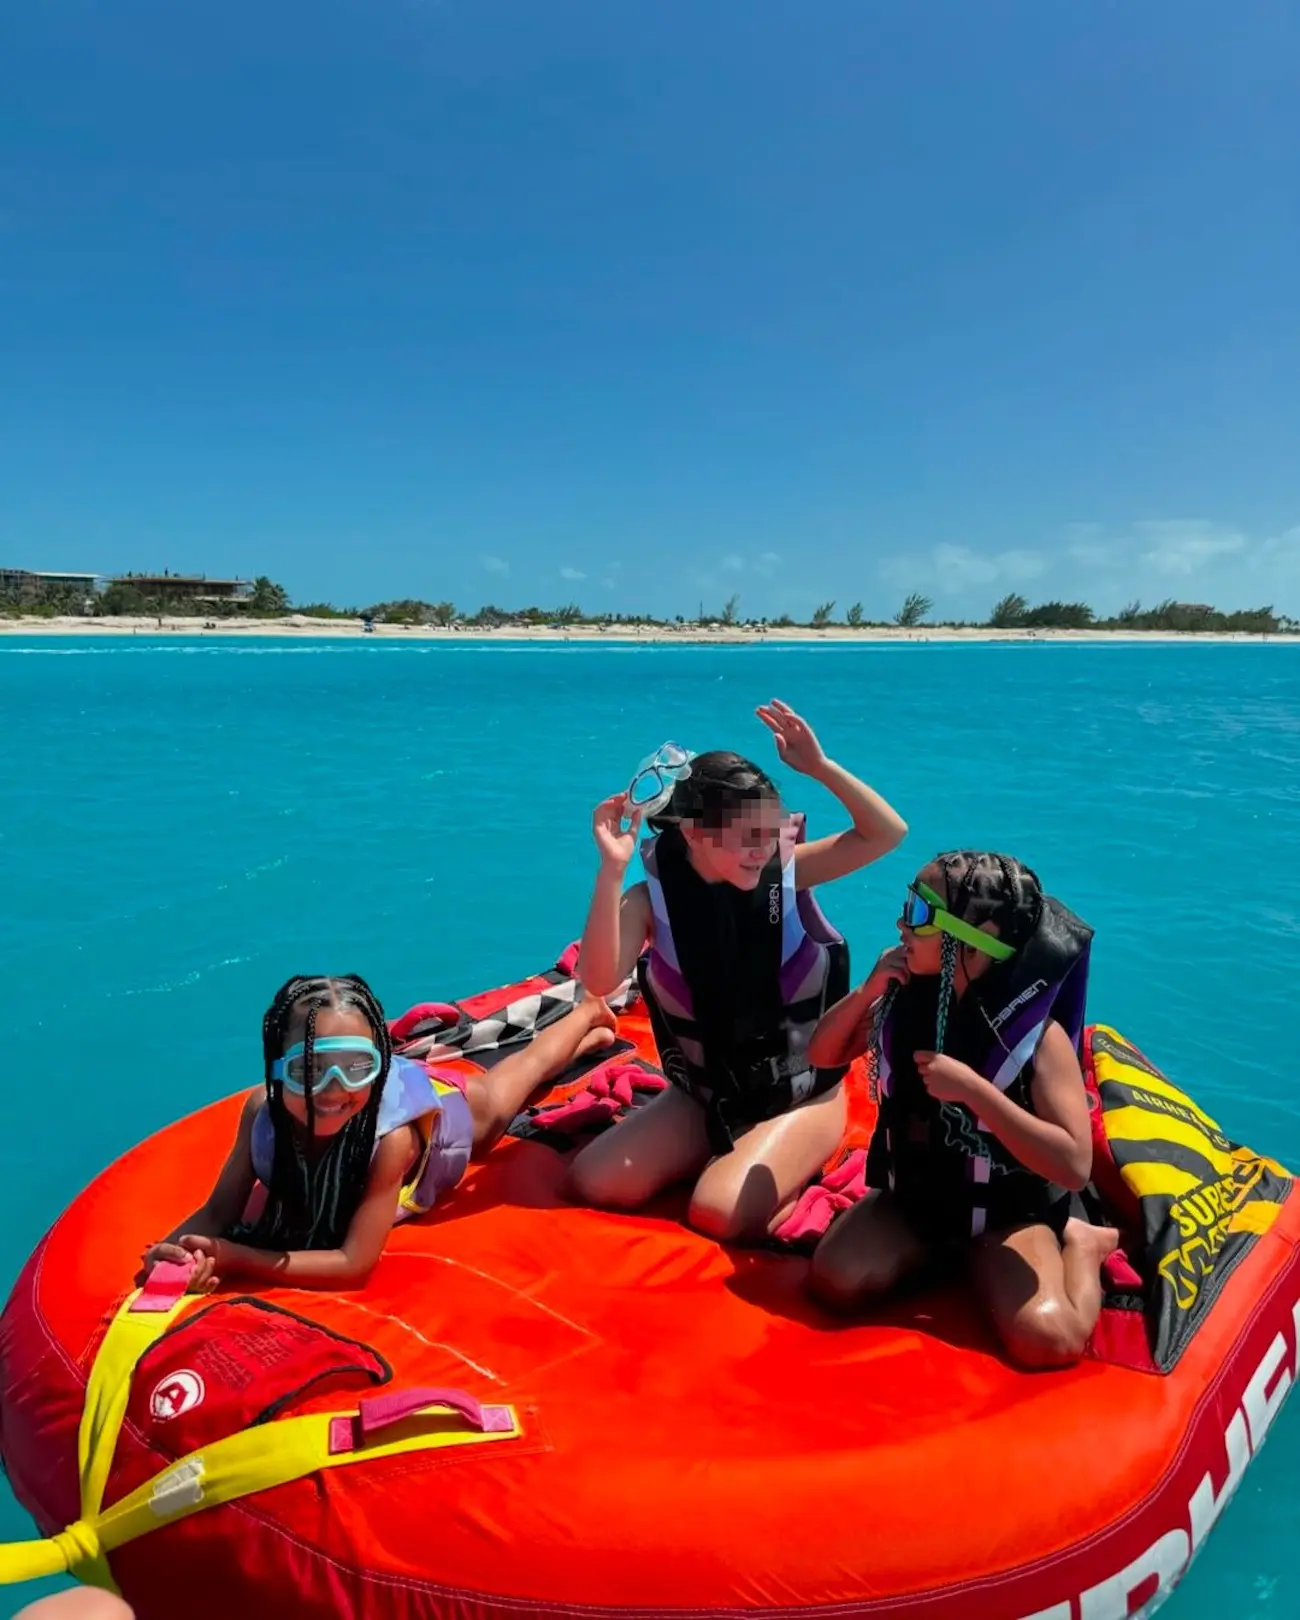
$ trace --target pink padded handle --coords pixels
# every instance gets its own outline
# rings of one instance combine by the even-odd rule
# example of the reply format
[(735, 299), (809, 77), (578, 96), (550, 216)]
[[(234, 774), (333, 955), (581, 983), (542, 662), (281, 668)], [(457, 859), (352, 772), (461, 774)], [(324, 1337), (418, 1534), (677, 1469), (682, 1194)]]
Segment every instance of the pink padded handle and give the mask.
[(163, 1312), (172, 1309), (185, 1294), (197, 1262), (192, 1256), (183, 1263), (160, 1261), (153, 1266), (143, 1287), (130, 1308), (131, 1313)]
[(365, 1397), (359, 1401), (357, 1415), (336, 1417), (330, 1424), (330, 1454), (336, 1455), (358, 1449), (383, 1429), (398, 1423), (432, 1406), (447, 1407), (460, 1414), (470, 1426), (484, 1433), (508, 1432), (515, 1427), (509, 1408), (498, 1405), (483, 1405), (465, 1391), (452, 1388), (425, 1387)]

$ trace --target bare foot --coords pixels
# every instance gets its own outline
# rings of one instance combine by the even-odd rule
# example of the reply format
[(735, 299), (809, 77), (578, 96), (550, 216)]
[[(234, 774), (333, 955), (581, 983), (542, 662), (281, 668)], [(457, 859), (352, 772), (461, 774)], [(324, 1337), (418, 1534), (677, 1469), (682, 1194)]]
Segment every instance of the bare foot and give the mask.
[(1095, 1226), (1078, 1217), (1068, 1219), (1063, 1230), (1062, 1249), (1072, 1248), (1094, 1260), (1098, 1268), (1119, 1246), (1120, 1234), (1116, 1228), (1104, 1226)]
[(587, 1022), (593, 1030), (603, 1028), (612, 1032), (616, 1029), (617, 1017), (603, 998), (584, 995), (576, 1002), (573, 1015)]
[(583, 1056), (593, 1051), (606, 1049), (613, 1044), (616, 1038), (616, 1017), (603, 999), (598, 997), (583, 998), (576, 1004), (572, 1015), (586, 1022), (589, 1027), (578, 1044), (576, 1056)]
[(592, 1030), (584, 1036), (577, 1049), (577, 1057), (584, 1056), (594, 1051), (607, 1049), (614, 1044), (616, 1037), (612, 1029), (601, 1027)]

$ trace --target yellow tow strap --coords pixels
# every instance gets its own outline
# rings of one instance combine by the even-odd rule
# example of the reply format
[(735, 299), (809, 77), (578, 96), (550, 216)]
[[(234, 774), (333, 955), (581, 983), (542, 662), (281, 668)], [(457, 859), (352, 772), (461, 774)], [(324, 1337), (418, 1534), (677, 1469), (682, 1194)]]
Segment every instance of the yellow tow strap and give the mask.
[(325, 1469), (428, 1449), (482, 1444), (518, 1438), (522, 1431), (515, 1408), (505, 1407), (510, 1424), (487, 1432), (465, 1427), (465, 1418), (451, 1407), (435, 1404), (421, 1408), (386, 1431), (390, 1437), (331, 1453), (331, 1422), (356, 1413), (321, 1413), (268, 1422), (206, 1445), (175, 1462), (107, 1509), (101, 1506), (137, 1363), (147, 1350), (197, 1299), (187, 1295), (169, 1310), (137, 1314), (131, 1308), (138, 1294), (130, 1294), (111, 1322), (91, 1370), (78, 1438), (80, 1517), (64, 1531), (48, 1539), (0, 1545), (0, 1585), (70, 1573), (87, 1583), (117, 1592), (107, 1560), (112, 1551), (164, 1525)]

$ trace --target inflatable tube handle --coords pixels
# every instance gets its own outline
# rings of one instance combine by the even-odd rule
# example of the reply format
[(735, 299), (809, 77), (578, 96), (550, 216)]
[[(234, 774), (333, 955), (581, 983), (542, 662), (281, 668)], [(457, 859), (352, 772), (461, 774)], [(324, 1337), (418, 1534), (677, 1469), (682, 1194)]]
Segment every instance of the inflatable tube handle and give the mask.
[(331, 1456), (358, 1449), (379, 1431), (435, 1406), (449, 1408), (462, 1416), (469, 1425), (483, 1433), (505, 1432), (514, 1429), (513, 1419), (508, 1407), (481, 1404), (467, 1392), (458, 1389), (425, 1387), (366, 1397), (359, 1401), (356, 1415), (335, 1418), (330, 1425), (329, 1447)]
[(165, 1312), (171, 1310), (186, 1293), (196, 1262), (192, 1257), (184, 1263), (161, 1261), (154, 1265), (143, 1287), (129, 1308), (131, 1313)]
[[(463, 1016), (460, 1009), (451, 1003), (427, 1002), (418, 1004), (390, 1023), (390, 1037), (394, 1044), (399, 1046), (409, 1039), (413, 1030), (422, 1024), (437, 1021), (443, 1027), (437, 1033), (449, 1032), (456, 1029), (462, 1021)], [(431, 1035), (435, 1031), (425, 1031)]]

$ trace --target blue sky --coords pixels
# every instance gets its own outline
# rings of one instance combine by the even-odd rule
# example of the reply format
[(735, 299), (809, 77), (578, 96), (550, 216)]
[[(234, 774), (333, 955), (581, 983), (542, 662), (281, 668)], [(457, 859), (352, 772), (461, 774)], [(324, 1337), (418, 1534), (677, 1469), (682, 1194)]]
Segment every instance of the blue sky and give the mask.
[(270, 572), (298, 598), (353, 603), (396, 595), (685, 613), (739, 591), (742, 614), (802, 613), (826, 597), (884, 615), (915, 587), (952, 613), (982, 613), (1003, 591), (1087, 597), (1102, 608), (1168, 596), (1300, 611), (1300, 17), (1293, 4), (1151, 0), (1135, 6), (1015, 0), (292, 0), (48, 0), (7, 7), (0, 23), (0, 565)]

